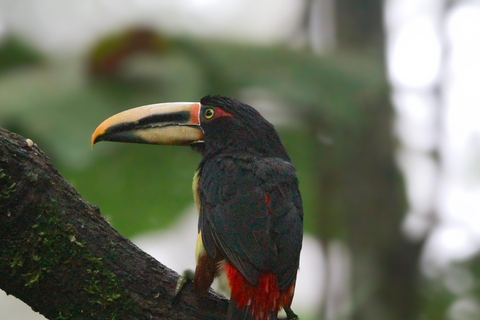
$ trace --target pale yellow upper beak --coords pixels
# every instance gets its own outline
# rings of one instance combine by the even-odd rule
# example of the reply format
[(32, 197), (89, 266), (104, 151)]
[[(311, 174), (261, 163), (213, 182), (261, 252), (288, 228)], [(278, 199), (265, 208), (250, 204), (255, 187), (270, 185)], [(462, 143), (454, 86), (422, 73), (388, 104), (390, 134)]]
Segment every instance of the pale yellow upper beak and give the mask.
[(100, 141), (115, 141), (135, 143), (157, 144), (166, 145), (188, 145), (192, 143), (203, 141), (204, 134), (200, 126), (200, 119), (199, 115), (201, 107), (200, 103), (196, 102), (177, 102), (175, 103), (162, 103), (143, 106), (127, 110), (114, 115), (107, 119), (99, 125), (93, 133), (91, 141), (92, 145)]

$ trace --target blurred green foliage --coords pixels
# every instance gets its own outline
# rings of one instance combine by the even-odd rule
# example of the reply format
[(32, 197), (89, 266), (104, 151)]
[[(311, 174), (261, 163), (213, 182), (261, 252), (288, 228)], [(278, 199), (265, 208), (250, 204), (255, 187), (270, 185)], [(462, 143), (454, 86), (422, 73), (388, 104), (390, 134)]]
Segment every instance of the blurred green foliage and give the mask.
[[(206, 94), (223, 94), (238, 97), (245, 88), (260, 88), (271, 92), (291, 110), (274, 112), (287, 114), (296, 125), (279, 127), (282, 138), (298, 171), (306, 212), (314, 212), (315, 201), (314, 150), (317, 141), (309, 129), (297, 124), (310, 105), (328, 105), (337, 94), (331, 89), (321, 93), (322, 83), (329, 84), (338, 74), (329, 63), (321, 63), (316, 56), (283, 48), (266, 48), (235, 46), (217, 43), (198, 43), (179, 40), (169, 42), (169, 47), (149, 52), (125, 56), (112, 77), (94, 75), (89, 67), (93, 60), (69, 59), (45, 62), (41, 59), (32, 64), (28, 58), (16, 68), (0, 69), (0, 125), (21, 134), (37, 143), (50, 157), (63, 176), (74, 185), (85, 198), (100, 207), (101, 211), (122, 234), (128, 236), (168, 226), (176, 217), (193, 204), (191, 181), (200, 157), (188, 148), (114, 144), (103, 143), (90, 150), (90, 136), (96, 126), (107, 117), (119, 111), (139, 105), (165, 101), (196, 101)], [(306, 214), (306, 230), (312, 227)], [(0, 51), (12, 49), (3, 46)]]
[(11, 70), (13, 70), (18, 67), (37, 64), (43, 60), (42, 56), (35, 50), (25, 43), (16, 38), (12, 37), (7, 37), (2, 40), (0, 52), (0, 69), (2, 73)]

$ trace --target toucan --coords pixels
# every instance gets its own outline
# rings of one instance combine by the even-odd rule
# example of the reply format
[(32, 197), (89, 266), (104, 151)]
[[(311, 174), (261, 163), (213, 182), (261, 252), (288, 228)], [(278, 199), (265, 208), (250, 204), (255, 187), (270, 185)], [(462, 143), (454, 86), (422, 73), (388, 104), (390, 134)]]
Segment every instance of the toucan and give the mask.
[(206, 294), (215, 277), (225, 272), (231, 291), (227, 320), (277, 320), (279, 309), (284, 309), (289, 319), (298, 319), (291, 307), (295, 286), (303, 235), (303, 206), (296, 172), (275, 128), (254, 108), (235, 99), (219, 96), (206, 96), (198, 102), (152, 104), (123, 111), (107, 119), (97, 127), (92, 136), (92, 145), (100, 141), (112, 141), (166, 145), (190, 146), (203, 156), (193, 179), (193, 195), (199, 213), (196, 249), (196, 266), (193, 278), (193, 288), (199, 294)]

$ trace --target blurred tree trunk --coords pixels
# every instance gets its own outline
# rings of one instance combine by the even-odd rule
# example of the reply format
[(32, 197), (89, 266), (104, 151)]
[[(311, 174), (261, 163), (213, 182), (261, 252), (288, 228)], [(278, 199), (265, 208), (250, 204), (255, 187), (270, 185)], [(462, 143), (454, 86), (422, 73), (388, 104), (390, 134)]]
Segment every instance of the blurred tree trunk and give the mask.
[(383, 50), (383, 42), (384, 38), (383, 25), (383, 1), (375, 0), (346, 0), (335, 2), (337, 15), (337, 32), (339, 49), (351, 48), (355, 47), (358, 49), (366, 49)]
[[(327, 252), (327, 259), (333, 254), (329, 252), (331, 241), (342, 239), (346, 242), (351, 257), (352, 299), (351, 314), (353, 319), (378, 320), (394, 320), (415, 319), (418, 312), (418, 261), (421, 246), (406, 239), (401, 230), (401, 226), (406, 208), (402, 178), (395, 165), (394, 156), (394, 140), (391, 134), (391, 125), (392, 111), (386, 99), (386, 93), (379, 92), (360, 101), (355, 107), (362, 109), (363, 119), (358, 119), (346, 126), (340, 124), (326, 114), (323, 119), (324, 123), (319, 129), (323, 133), (327, 132), (334, 143), (330, 146), (319, 144), (317, 171), (319, 175), (319, 196), (318, 231)], [(338, 312), (327, 309), (327, 314), (338, 316)], [(331, 277), (337, 271), (329, 270), (327, 277)]]
[[(340, 239), (344, 240), (350, 253), (351, 275), (351, 304), (348, 318), (362, 320), (395, 320), (416, 319), (419, 315), (419, 258), (422, 244), (410, 242), (400, 230), (407, 207), (403, 181), (395, 162), (395, 140), (392, 133), (393, 111), (389, 101), (388, 85), (385, 79), (382, 85), (376, 88), (365, 88), (364, 92), (355, 97), (355, 104), (350, 108), (361, 110), (351, 113), (361, 116), (346, 123), (341, 123), (327, 111), (318, 116), (322, 124), (319, 128), (317, 120), (311, 126), (314, 135), (328, 135), (333, 142), (328, 146), (319, 142), (317, 167), (319, 191), (318, 233), (325, 247), (327, 260), (331, 255), (330, 242)], [(382, 1), (373, 0), (336, 1), (338, 46), (338, 52), (353, 55), (369, 54), (383, 57)], [(342, 316), (341, 312), (329, 310), (332, 306), (327, 298), (327, 304), (321, 313), (324, 318), (333, 319)], [(328, 283), (336, 271), (329, 269), (327, 273), (327, 297), (331, 294), (331, 287)], [(384, 69), (384, 57), (375, 61)], [(325, 106), (326, 110), (336, 106)]]

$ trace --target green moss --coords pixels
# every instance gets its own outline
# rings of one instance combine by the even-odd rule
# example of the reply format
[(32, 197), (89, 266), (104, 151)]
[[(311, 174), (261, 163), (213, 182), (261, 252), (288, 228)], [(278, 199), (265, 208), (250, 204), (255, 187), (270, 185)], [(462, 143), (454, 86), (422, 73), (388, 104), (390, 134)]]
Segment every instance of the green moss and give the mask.
[(10, 266), (13, 270), (14, 269), (18, 267), (22, 267), (24, 263), (23, 255), (22, 254), (18, 252), (13, 258), (11, 264), (10, 262)]
[(38, 174), (32, 171), (31, 171), (27, 173), (27, 179), (31, 182), (33, 182), (37, 180), (38, 178)]
[[(79, 270), (74, 276), (77, 283), (71, 284), (82, 291), (83, 296), (87, 295), (86, 308), (80, 308), (76, 305), (66, 304), (61, 306), (56, 319), (77, 319), (85, 316), (85, 310), (89, 309), (90, 317), (97, 319), (111, 319), (116, 317), (115, 312), (110, 311), (112, 304), (122, 298), (122, 291), (121, 284), (117, 276), (105, 267), (103, 259), (91, 253), (86, 243), (78, 240), (78, 235), (74, 225), (63, 221), (56, 206), (57, 201), (52, 199), (49, 207), (39, 208), (39, 212), (29, 230), (4, 252), (0, 259), (8, 259), (12, 278), (21, 278), (27, 288), (36, 289), (48, 277), (53, 273), (68, 272)], [(133, 305), (132, 301), (127, 301), (126, 296), (121, 305), (126, 306)], [(109, 317), (105, 316), (110, 312)]]
[(59, 312), (59, 315), (54, 319), (56, 320), (69, 319), (71, 318), (71, 314), (70, 313), (62, 314), (62, 312)]
[(11, 180), (9, 176), (7, 174), (2, 171), (4, 170), (0, 168), (0, 186), (2, 186), (0, 190), (0, 199), (8, 199), (16, 190), (16, 184), (17, 183), (9, 181)]

